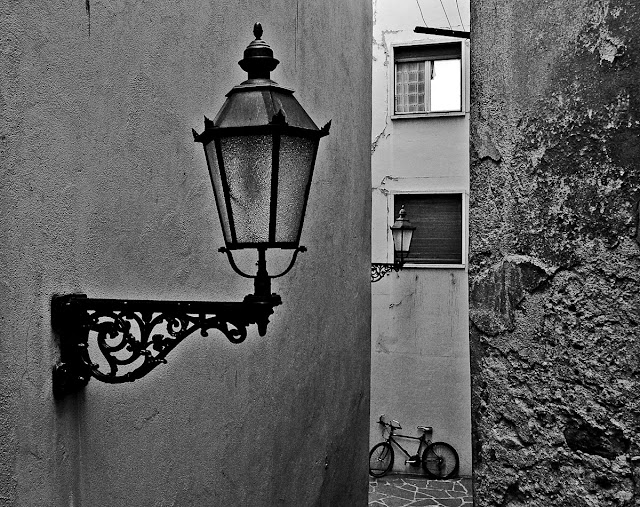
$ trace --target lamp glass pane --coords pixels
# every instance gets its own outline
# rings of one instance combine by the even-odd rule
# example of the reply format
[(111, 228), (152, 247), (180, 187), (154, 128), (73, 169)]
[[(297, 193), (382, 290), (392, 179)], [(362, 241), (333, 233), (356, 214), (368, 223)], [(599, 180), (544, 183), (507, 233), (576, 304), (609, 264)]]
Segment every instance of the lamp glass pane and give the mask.
[(272, 135), (250, 135), (224, 137), (220, 139), (222, 153), (229, 190), (229, 196), (236, 235), (237, 243), (263, 243), (268, 241), (270, 210), (272, 162)]
[(394, 251), (396, 252), (400, 252), (402, 247), (402, 234), (400, 229), (393, 229), (392, 227), (392, 237), (394, 245)]
[(412, 229), (403, 229), (402, 232), (402, 251), (405, 256), (408, 255), (408, 254), (410, 250), (410, 246), (414, 230)]
[(297, 242), (303, 221), (303, 213), (305, 205), (307, 187), (312, 174), (314, 159), (314, 153), (319, 140), (287, 135), (281, 135), (277, 198), (276, 221), (276, 242)]
[(412, 229), (403, 229), (399, 228), (397, 229), (392, 229), (392, 233), (394, 244), (394, 250), (398, 253), (402, 253), (405, 258), (409, 251), (412, 237), (414, 230)]
[(205, 153), (209, 170), (220, 220), (225, 240), (227, 243), (231, 241), (231, 235), (229, 227), (229, 222), (222, 184), (219, 166), (214, 141), (210, 141), (205, 147)]

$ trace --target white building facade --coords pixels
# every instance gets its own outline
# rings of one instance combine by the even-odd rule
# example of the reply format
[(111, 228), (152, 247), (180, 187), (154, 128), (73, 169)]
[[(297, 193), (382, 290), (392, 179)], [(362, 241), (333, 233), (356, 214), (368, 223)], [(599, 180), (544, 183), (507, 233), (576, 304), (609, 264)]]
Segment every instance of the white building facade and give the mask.
[[(416, 34), (413, 27), (427, 23), (433, 27), (450, 26), (456, 30), (468, 30), (468, 2), (459, 2), (458, 27), (440, 19), (444, 11), (428, 11), (428, 2), (421, 3), (426, 20), (422, 20), (417, 4), (398, 5), (390, 0), (378, 0), (374, 5), (372, 92), (372, 263), (394, 263), (394, 253), (390, 227), (404, 205), (409, 219), (416, 228), (409, 258), (401, 271), (391, 273), (372, 285), (372, 353), (371, 446), (381, 439), (380, 428), (376, 421), (381, 414), (401, 422), (405, 434), (418, 436), (416, 425), (433, 426), (433, 440), (449, 442), (457, 449), (460, 459), (460, 475), (471, 476), (471, 420), (467, 260), (469, 171), (469, 39)], [(411, 468), (397, 451), (393, 471), (397, 473), (420, 473), (419, 469)], [(414, 452), (415, 443), (407, 440), (407, 449)]]

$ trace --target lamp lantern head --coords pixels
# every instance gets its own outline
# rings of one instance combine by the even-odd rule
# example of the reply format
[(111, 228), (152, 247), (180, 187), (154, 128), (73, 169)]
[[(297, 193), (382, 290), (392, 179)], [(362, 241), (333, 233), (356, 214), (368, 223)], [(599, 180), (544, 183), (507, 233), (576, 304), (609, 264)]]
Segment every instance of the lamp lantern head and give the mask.
[(258, 22), (254, 28), (255, 40), (244, 50), (244, 58), (238, 63), (248, 74), (248, 79), (228, 91), (225, 102), (213, 121), (205, 117), (205, 130), (199, 134), (194, 131), (194, 140), (203, 144), (227, 251), (253, 247), (260, 250), (271, 248), (294, 249), (298, 248), (320, 138), (328, 134), (330, 122), (322, 129), (318, 128), (293, 95), (293, 90), (280, 86), (270, 79), (270, 73), (278, 64), (269, 45), (262, 40), (262, 28)]
[(407, 216), (406, 211), (403, 204), (399, 212), (399, 215), (394, 223), (390, 228), (392, 232), (395, 255), (399, 259), (399, 263), (403, 264), (405, 259), (408, 257), (413, 234), (416, 228), (412, 226)]

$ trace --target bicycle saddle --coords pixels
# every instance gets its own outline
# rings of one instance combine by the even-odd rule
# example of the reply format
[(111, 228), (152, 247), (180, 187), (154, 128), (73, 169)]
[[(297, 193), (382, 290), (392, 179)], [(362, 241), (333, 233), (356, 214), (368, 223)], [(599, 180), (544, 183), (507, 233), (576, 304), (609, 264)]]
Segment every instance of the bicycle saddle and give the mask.
[(424, 432), (432, 432), (433, 430), (433, 428), (429, 426), (417, 426), (417, 429)]

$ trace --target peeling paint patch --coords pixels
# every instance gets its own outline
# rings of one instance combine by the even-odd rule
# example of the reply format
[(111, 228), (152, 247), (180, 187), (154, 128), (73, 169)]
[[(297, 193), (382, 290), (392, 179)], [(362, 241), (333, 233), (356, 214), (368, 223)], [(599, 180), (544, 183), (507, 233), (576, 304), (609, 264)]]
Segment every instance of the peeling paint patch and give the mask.
[(381, 42), (378, 42), (374, 36), (372, 39), (373, 47), (377, 47), (383, 50), (385, 56), (385, 60), (383, 64), (386, 68), (389, 64), (390, 60), (390, 55), (389, 46), (386, 38), (388, 34), (394, 34), (401, 33), (403, 30), (385, 30), (381, 32)]
[(385, 185), (387, 181), (398, 181), (399, 179), (398, 177), (390, 176), (392, 175), (387, 175), (382, 180), (381, 179), (380, 186), (384, 186)]
[(531, 164), (533, 168), (537, 167), (544, 155), (546, 151), (546, 146), (540, 146), (536, 149), (531, 149), (528, 153)]
[(513, 331), (515, 324), (515, 313), (527, 294), (533, 292), (548, 280), (556, 272), (558, 268), (545, 266), (537, 259), (528, 256), (518, 255), (510, 255), (475, 281), (470, 289), (470, 299), (477, 302), (474, 308), (470, 309), (470, 319), (479, 330), (489, 336), (495, 336), (505, 331)]
[(475, 136), (472, 137), (474, 146), (480, 160), (489, 159), (498, 162), (502, 159), (502, 155), (494, 143), (493, 139), (487, 126), (483, 125), (479, 125)]
[(387, 134), (385, 135), (388, 124), (388, 115), (385, 121), (385, 126), (382, 132), (376, 136), (374, 140), (371, 144), (371, 154), (373, 155), (381, 139), (385, 139), (389, 137), (391, 134)]
[(626, 48), (625, 44), (621, 39), (610, 34), (606, 28), (605, 28), (600, 31), (600, 36), (597, 43), (597, 49), (600, 56), (600, 61), (606, 61), (612, 64), (615, 59), (623, 54)]

